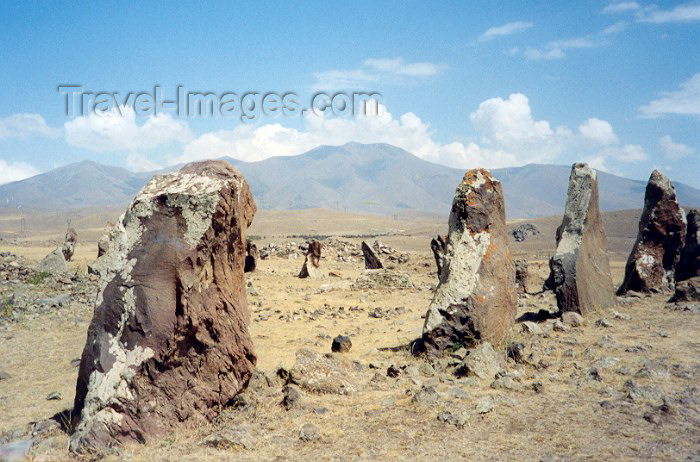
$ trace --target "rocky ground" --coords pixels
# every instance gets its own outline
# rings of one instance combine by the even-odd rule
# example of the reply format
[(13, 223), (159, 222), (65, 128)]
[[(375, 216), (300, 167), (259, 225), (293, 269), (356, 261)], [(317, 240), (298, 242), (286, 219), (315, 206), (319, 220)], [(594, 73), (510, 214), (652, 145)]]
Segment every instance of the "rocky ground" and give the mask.
[[(413, 251), (413, 239), (404, 246), (398, 237), (378, 246), (389, 272), (364, 273), (358, 239), (335, 239), (324, 251), (322, 279), (296, 279), (303, 260), (303, 239), (276, 240), (272, 246), (257, 242), (268, 254), (254, 273), (247, 274), (252, 336), (258, 353), (258, 370), (247, 391), (226, 408), (211, 426), (185, 429), (138, 446), (129, 446), (98, 455), (106, 460), (416, 460), (700, 460), (700, 347), (698, 306), (667, 304), (668, 294), (619, 298), (615, 309), (592, 313), (581, 326), (572, 318), (564, 323), (547, 315), (557, 309), (552, 293), (520, 296), (519, 321), (506, 343), (468, 353), (461, 349), (435, 361), (411, 357), (405, 346), (418, 335), (436, 283), (434, 261), (426, 238), (424, 251)], [(78, 247), (75, 275), (54, 277), (33, 272), (33, 261), (5, 253), (0, 258), (0, 443), (19, 453), (30, 447), (29, 457), (38, 460), (67, 460), (68, 436), (60, 429), (61, 413), (72, 406), (79, 358), (92, 312), (95, 284), (84, 271), (84, 262), (95, 250)], [(348, 335), (353, 345), (347, 353), (331, 353), (331, 343), (337, 335)], [(538, 276), (546, 276), (545, 253), (527, 250)], [(613, 261), (613, 277), (620, 281), (623, 261)]]

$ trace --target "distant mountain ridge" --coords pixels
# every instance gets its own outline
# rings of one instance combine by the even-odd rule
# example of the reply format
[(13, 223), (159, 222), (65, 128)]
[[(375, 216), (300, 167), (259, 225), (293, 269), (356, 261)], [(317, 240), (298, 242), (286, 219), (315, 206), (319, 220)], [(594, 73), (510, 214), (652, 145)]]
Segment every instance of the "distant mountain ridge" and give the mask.
[[(444, 215), (449, 212), (454, 191), (465, 171), (427, 162), (399, 148), (386, 144), (367, 144), (349, 143), (342, 146), (321, 146), (298, 156), (274, 157), (258, 162), (246, 162), (230, 158), (223, 158), (244, 173), (259, 207), (270, 209), (326, 208), (366, 213), (390, 214), (404, 212), (430, 213)], [(28, 179), (0, 186), (0, 208), (30, 208), (58, 210), (63, 209), (127, 204), (155, 172), (135, 173), (119, 167), (111, 167), (88, 160), (55, 169)], [(493, 175), (503, 183), (508, 219), (557, 215), (563, 212), (570, 170), (569, 166), (537, 164), (492, 170)], [(601, 210), (641, 209), (646, 183), (598, 171)], [(674, 183), (681, 203), (687, 206), (700, 206), (700, 190), (680, 183)]]

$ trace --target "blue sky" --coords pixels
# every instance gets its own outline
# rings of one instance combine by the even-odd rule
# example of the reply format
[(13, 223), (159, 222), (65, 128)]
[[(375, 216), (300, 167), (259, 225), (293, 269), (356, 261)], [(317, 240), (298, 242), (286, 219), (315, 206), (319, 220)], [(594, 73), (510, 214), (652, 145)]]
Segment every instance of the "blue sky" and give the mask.
[[(536, 162), (568, 164), (579, 160), (623, 176), (646, 180), (652, 168), (659, 168), (675, 179), (700, 188), (700, 2), (599, 1), (577, 2), (501, 2), (494, 8), (487, 2), (317, 2), (177, 3), (79, 3), (69, 6), (40, 2), (0, 3), (0, 183), (16, 180), (51, 168), (86, 159), (142, 171), (190, 160), (228, 155), (245, 160), (302, 153), (320, 144), (341, 144), (348, 141), (392, 143), (431, 161), (461, 168), (480, 166), (492, 168)], [(382, 117), (263, 117), (251, 124), (235, 118), (187, 118), (168, 113), (143, 117), (130, 112), (69, 118), (65, 113), (65, 98), (56, 90), (60, 84), (79, 84), (85, 91), (140, 92), (161, 85), (166, 95), (174, 94), (179, 84), (193, 91), (298, 93), (304, 106), (316, 91), (377, 91), (384, 96)]]

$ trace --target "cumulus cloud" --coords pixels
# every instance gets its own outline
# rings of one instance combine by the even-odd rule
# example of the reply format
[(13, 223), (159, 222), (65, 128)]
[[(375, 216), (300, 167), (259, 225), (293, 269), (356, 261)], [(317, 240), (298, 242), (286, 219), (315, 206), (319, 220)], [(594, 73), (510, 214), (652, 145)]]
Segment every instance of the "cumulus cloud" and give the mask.
[(641, 22), (658, 24), (667, 23), (684, 23), (700, 21), (700, 4), (696, 2), (678, 5), (672, 9), (668, 10), (659, 9), (655, 7), (646, 9), (638, 14), (637, 20)]
[(516, 22), (512, 22), (499, 26), (492, 27), (486, 30), (478, 39), (479, 42), (489, 41), (499, 37), (510, 35), (527, 30), (533, 27), (533, 22), (517, 21)]
[(641, 7), (637, 2), (633, 1), (625, 1), (619, 2), (612, 3), (603, 8), (602, 12), (605, 14), (613, 14), (622, 13), (639, 10)]
[(663, 154), (668, 158), (674, 160), (683, 158), (691, 156), (694, 154), (694, 149), (684, 144), (673, 141), (672, 137), (669, 135), (664, 135), (659, 140), (659, 145)]
[(45, 120), (41, 115), (33, 113), (19, 113), (0, 119), (0, 139), (15, 138), (26, 138), (35, 135), (47, 137), (55, 137), (60, 136), (60, 130), (49, 127)]
[(312, 87), (316, 90), (327, 90), (358, 89), (363, 88), (367, 85), (381, 82), (400, 83), (405, 82), (410, 79), (430, 77), (435, 75), (442, 71), (446, 66), (442, 64), (427, 62), (407, 62), (402, 58), (378, 58), (366, 59), (360, 67), (351, 69), (330, 70), (314, 73), (315, 81)]
[(619, 33), (623, 31), (627, 28), (628, 24), (626, 21), (620, 21), (607, 27), (602, 31), (602, 35), (609, 35)]
[(32, 166), (26, 163), (20, 162), (10, 162), (0, 159), (0, 185), (25, 179), (39, 174), (40, 172)]
[(95, 113), (68, 121), (64, 125), (66, 140), (70, 145), (97, 152), (139, 151), (148, 150), (173, 143), (183, 143), (189, 141), (192, 137), (191, 130), (186, 122), (174, 119), (170, 114), (164, 113), (146, 118), (145, 122), (138, 124), (134, 110), (127, 106), (122, 108), (121, 113), (117, 107), (104, 114), (99, 115)]
[(674, 92), (668, 92), (662, 93), (662, 97), (652, 101), (646, 105), (640, 107), (639, 112), (643, 117), (654, 118), (668, 114), (700, 116), (700, 73), (697, 73), (686, 81), (681, 84), (680, 89)]
[(522, 165), (530, 163), (561, 162), (566, 155), (576, 153), (578, 161), (597, 161), (597, 166), (604, 166), (605, 160), (614, 159), (625, 163), (647, 157), (642, 148), (635, 145), (621, 145), (611, 125), (606, 121), (594, 118), (584, 121), (576, 132), (565, 126), (553, 127), (547, 120), (538, 120), (534, 117), (527, 96), (515, 93), (506, 98), (491, 98), (481, 103), (470, 115), (471, 124), (479, 136), (474, 141), (445, 143), (437, 140), (434, 130), (418, 116), (411, 112), (395, 117), (383, 107), (379, 116), (359, 116), (353, 119), (317, 116), (310, 113), (304, 116), (302, 129), (286, 127), (278, 123), (259, 125), (240, 125), (230, 130), (221, 130), (203, 134), (185, 145), (183, 153), (170, 159), (171, 164), (191, 161), (199, 159), (229, 156), (244, 161), (258, 161), (273, 156), (287, 156), (300, 154), (320, 145), (340, 145), (353, 141), (364, 143), (388, 143), (402, 148), (426, 160), (458, 168), (484, 167), (493, 168)]

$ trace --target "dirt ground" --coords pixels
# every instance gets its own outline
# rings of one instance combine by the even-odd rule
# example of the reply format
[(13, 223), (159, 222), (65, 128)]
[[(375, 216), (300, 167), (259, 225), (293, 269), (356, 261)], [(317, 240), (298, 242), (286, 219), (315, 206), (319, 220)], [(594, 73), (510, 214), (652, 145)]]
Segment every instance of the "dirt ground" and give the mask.
[[(256, 272), (248, 275), (251, 330), (258, 357), (258, 371), (268, 380), (256, 380), (237, 404), (223, 410), (220, 418), (209, 426), (183, 429), (143, 445), (127, 446), (102, 455), (106, 460), (157, 461), (188, 460), (474, 460), (503, 461), (700, 460), (700, 316), (667, 303), (668, 295), (621, 299), (615, 310), (590, 314), (584, 326), (565, 332), (553, 331), (551, 320), (538, 324), (538, 332), (524, 332), (522, 323), (517, 323), (508, 342), (523, 342), (529, 359), (519, 363), (505, 357), (506, 344), (495, 346), (504, 359), (504, 379), (479, 381), (454, 375), (454, 358), (429, 361), (413, 357), (402, 347), (418, 336), (436, 281), (434, 262), (429, 246), (430, 237), (447, 231), (446, 220), (377, 218), (324, 211), (282, 212), (260, 212), (250, 232), (261, 247), (268, 242), (304, 242), (304, 236), (345, 236), (352, 242), (377, 239), (411, 256), (407, 263), (394, 265), (396, 270), (407, 273), (415, 287), (410, 289), (353, 289), (351, 285), (363, 272), (363, 261), (341, 262), (326, 253), (321, 263), (326, 276), (319, 280), (297, 279), (302, 259), (273, 257), (260, 263)], [(92, 313), (91, 303), (73, 301), (52, 311), (0, 325), (0, 370), (11, 377), (0, 381), (0, 434), (7, 440), (24, 435), (32, 425), (72, 406), (79, 359)], [(297, 351), (304, 347), (320, 353), (329, 353), (333, 336), (350, 335), (353, 345), (345, 357), (358, 390), (348, 395), (318, 394), (303, 390), (301, 400), (288, 411), (283, 405), (283, 385), (276, 372), (293, 368)], [(0, 251), (10, 251), (36, 262), (60, 241), (62, 222), (54, 217), (56, 224), (22, 234), (8, 216), (0, 222)], [(544, 233), (523, 243), (511, 243), (513, 255), (530, 260), (532, 271), (546, 277), (547, 259), (554, 249), (553, 234), (557, 218), (533, 220)], [(614, 282), (621, 281), (626, 253), (632, 245), (638, 211), (616, 216), (609, 235)], [(31, 456), (35, 460), (69, 460), (68, 435), (56, 428), (36, 434)], [(96, 238), (100, 233), (99, 219), (86, 216), (78, 233), (88, 237), (79, 243), (72, 269), (81, 273), (96, 254)], [(552, 294), (521, 296), (518, 315), (543, 309), (557, 311)], [(319, 434), (300, 440), (300, 430), (306, 424), (314, 424)], [(40, 283), (26, 290), (57, 294), (61, 289)], [(390, 365), (399, 370), (395, 378), (386, 374)], [(46, 400), (52, 392), (59, 392), (62, 399)]]

